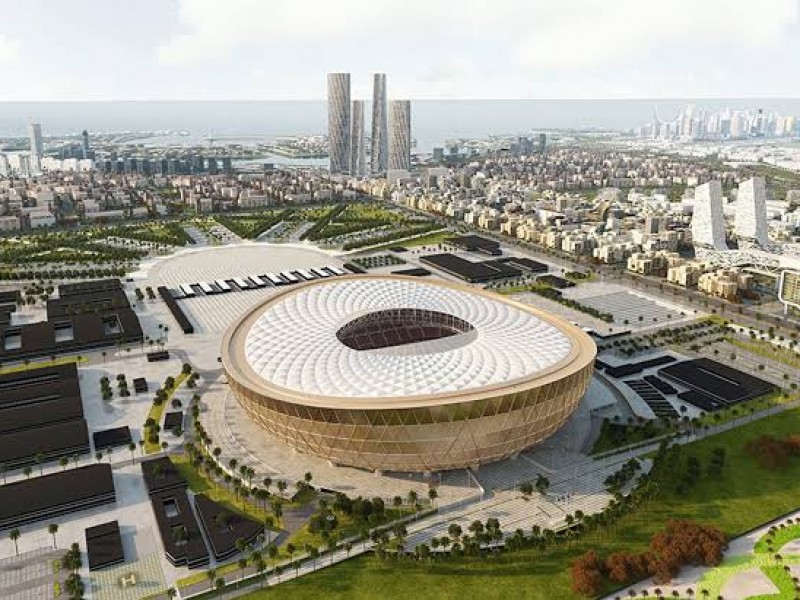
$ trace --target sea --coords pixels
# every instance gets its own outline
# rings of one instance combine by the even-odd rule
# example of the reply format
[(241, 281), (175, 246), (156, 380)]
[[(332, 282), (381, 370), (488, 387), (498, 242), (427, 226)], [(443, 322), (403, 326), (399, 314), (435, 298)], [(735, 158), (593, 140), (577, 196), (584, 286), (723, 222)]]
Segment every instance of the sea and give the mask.
[[(222, 143), (229, 141), (241, 143), (264, 141), (283, 136), (320, 134), (327, 130), (326, 102), (322, 101), (255, 101), (128, 101), (106, 102), (0, 102), (0, 138), (27, 136), (28, 122), (41, 122), (44, 136), (77, 134), (84, 129), (92, 133), (151, 132), (180, 131), (183, 135), (149, 141), (190, 144), (201, 143), (210, 136)], [(735, 99), (711, 99), (489, 100), (412, 100), (412, 134), (416, 142), (415, 153), (426, 153), (450, 140), (487, 138), (492, 135), (530, 135), (549, 130), (629, 130), (652, 121), (656, 114), (661, 121), (670, 121), (688, 104), (708, 110), (762, 110), (766, 113), (800, 116), (800, 99), (739, 98)], [(366, 116), (368, 130), (370, 111), (367, 107)]]

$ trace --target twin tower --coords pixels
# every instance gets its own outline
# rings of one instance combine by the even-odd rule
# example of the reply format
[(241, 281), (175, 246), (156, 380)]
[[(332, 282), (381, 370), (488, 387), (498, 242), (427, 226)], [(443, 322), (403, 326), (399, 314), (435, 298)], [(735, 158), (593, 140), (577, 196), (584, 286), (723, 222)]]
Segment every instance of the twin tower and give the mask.
[[(327, 77), (328, 89), (328, 127), (330, 170), (331, 174), (347, 174), (357, 177), (367, 176), (367, 159), (364, 100), (351, 100), (350, 73), (329, 73)], [(369, 173), (378, 174), (393, 170), (410, 170), (411, 160), (411, 108), (409, 100), (394, 100), (388, 103), (387, 111), (386, 75), (381, 72), (373, 75), (373, 91)]]
[[(770, 245), (768, 234), (765, 179), (761, 177), (755, 177), (740, 183), (735, 208), (734, 232), (739, 241), (747, 246), (767, 250)], [(720, 182), (715, 180), (697, 187), (695, 191), (694, 210), (692, 221), (692, 238), (695, 246), (720, 251), (728, 250), (723, 207), (722, 190)]]

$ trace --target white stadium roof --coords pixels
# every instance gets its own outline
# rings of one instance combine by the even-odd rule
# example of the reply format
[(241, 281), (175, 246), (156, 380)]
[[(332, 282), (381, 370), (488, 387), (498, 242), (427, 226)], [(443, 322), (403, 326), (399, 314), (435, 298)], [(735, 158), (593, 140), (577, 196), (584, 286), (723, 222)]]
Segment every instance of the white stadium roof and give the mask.
[[(531, 378), (567, 359), (572, 351), (574, 340), (555, 325), (500, 297), (415, 279), (362, 277), (353, 279), (328, 280), (290, 290), (264, 305), (244, 337), (244, 357), (255, 374), (270, 384), (296, 393), (318, 396), (360, 398), (400, 397), (476, 391), (482, 388)], [(438, 339), (367, 350), (355, 350), (341, 341), (336, 334), (344, 325), (366, 314), (389, 309), (415, 309), (447, 314), (467, 322), (473, 329), (468, 332)]]

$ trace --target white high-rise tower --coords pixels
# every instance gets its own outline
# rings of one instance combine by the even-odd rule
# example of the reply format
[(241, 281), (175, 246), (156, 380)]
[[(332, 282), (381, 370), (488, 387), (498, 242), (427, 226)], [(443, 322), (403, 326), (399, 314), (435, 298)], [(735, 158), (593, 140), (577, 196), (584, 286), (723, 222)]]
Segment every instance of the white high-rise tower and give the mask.
[(350, 143), (350, 176), (361, 177), (366, 176), (366, 152), (364, 102), (363, 100), (354, 100), (352, 103), (352, 123)]
[(755, 177), (739, 184), (734, 226), (737, 237), (748, 242), (753, 243), (762, 248), (769, 246), (766, 207), (766, 190), (764, 177)]
[(411, 104), (409, 100), (394, 100), (389, 103), (389, 143), (388, 170), (410, 170), (411, 164)]
[(41, 173), (41, 162), (44, 154), (41, 124), (37, 123), (30, 123), (30, 144), (31, 170), (36, 174)]
[(387, 111), (386, 75), (382, 73), (375, 73), (373, 84), (372, 118), (371, 125), (371, 144), (370, 169), (373, 174), (385, 172), (388, 167), (388, 136)]
[(715, 180), (699, 186), (695, 189), (694, 204), (694, 210), (691, 223), (694, 247), (709, 248), (715, 250), (728, 250), (725, 238), (725, 226), (722, 202), (722, 191), (720, 182)]
[(334, 174), (340, 174), (349, 172), (350, 164), (351, 106), (350, 93), (350, 73), (329, 73), (327, 77), (328, 87), (328, 131), (330, 172)]

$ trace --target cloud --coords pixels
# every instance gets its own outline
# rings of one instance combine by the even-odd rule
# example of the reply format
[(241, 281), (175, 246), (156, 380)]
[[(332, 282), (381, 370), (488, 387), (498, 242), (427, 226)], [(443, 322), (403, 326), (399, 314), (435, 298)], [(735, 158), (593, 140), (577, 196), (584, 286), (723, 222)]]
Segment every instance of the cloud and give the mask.
[[(727, 87), (721, 94), (736, 92), (747, 73), (736, 69), (735, 61), (752, 62), (752, 56), (774, 57), (785, 68), (800, 59), (798, 36), (798, 0), (771, 0), (766, 7), (753, 6), (752, 0), (610, 0), (526, 0), (462, 0), (457, 4), (424, 0), (294, 0), (288, 3), (275, 0), (179, 0), (179, 29), (158, 48), (159, 63), (166, 68), (199, 66), (216, 61), (231, 63), (252, 61), (266, 63), (272, 71), (287, 70), (298, 82), (298, 89), (309, 90), (309, 84), (300, 80), (320, 77), (325, 70), (386, 70), (402, 88), (402, 94), (417, 97), (453, 96), (478, 97), (562, 96), (566, 93), (593, 96), (652, 93), (671, 95), (691, 95), (692, 70), (696, 81), (706, 69)], [(769, 67), (752, 74), (774, 88), (774, 76), (768, 79)]]
[(5, 63), (10, 63), (18, 57), (20, 45), (19, 42), (4, 35), (0, 35), (0, 64)]

